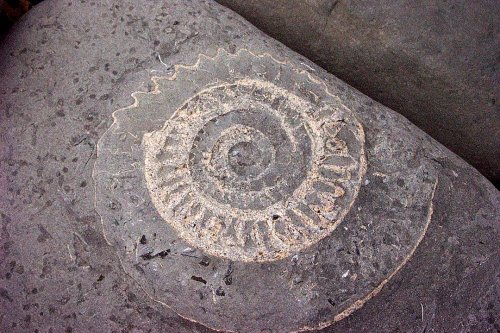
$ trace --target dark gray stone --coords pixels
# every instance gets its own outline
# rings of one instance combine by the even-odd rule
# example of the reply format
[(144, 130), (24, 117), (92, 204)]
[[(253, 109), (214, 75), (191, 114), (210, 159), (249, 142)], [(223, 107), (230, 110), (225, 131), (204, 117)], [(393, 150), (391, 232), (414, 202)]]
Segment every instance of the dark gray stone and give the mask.
[[(499, 193), (484, 177), (401, 116), (365, 96), (263, 34), (236, 15), (212, 2), (66, 2), (46, 1), (27, 14), (4, 41), (0, 49), (1, 105), (0, 211), (1, 215), (0, 326), (4, 332), (123, 332), (212, 332), (208, 327), (245, 332), (284, 332), (325, 327), (324, 332), (494, 331), (498, 326), (499, 221)], [(314, 189), (303, 187), (315, 166), (333, 166)], [(197, 189), (172, 206), (179, 192), (171, 187), (185, 182)], [(189, 169), (189, 176), (172, 182), (173, 170), (168, 167), (171, 161)], [(305, 211), (302, 217), (287, 210), (301, 206)], [(270, 197), (259, 195), (268, 186)], [(318, 208), (307, 215), (307, 206)], [(217, 192), (209, 184), (221, 185)]]
[(367, 95), (402, 114), (419, 127), (474, 166), (495, 184), (500, 187), (500, 113), (498, 107), (499, 88), (498, 71), (498, 55), (500, 51), (500, 7), (495, 0), (418, 2), (411, 1), (383, 0), (364, 2), (349, 0), (217, 0), (223, 4), (236, 11), (265, 32), (321, 66)]

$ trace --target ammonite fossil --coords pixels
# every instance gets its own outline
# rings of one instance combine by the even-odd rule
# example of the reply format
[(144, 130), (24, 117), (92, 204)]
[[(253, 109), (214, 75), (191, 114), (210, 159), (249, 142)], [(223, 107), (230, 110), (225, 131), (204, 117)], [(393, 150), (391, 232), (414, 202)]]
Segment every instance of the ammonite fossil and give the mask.
[(318, 108), (309, 101), (292, 94), (266, 81), (244, 79), (228, 84), (218, 85), (199, 92), (176, 111), (161, 130), (145, 135), (144, 140), (146, 181), (153, 203), (163, 218), (174, 227), (182, 238), (210, 254), (236, 260), (271, 260), (283, 257), (308, 246), (327, 235), (337, 226), (355, 198), (364, 169), (362, 128), (348, 110), (331, 108), (327, 103)]
[[(326, 84), (310, 73), (267, 55), (256, 55), (243, 49), (233, 55), (221, 50), (214, 58), (203, 56), (193, 66), (177, 66), (172, 76), (155, 78), (156, 89), (148, 93), (135, 93), (136, 104), (114, 113), (115, 122), (100, 141), (94, 175), (96, 182), (96, 209), (101, 215), (107, 240), (118, 249), (125, 270), (139, 282), (152, 298), (171, 307), (182, 316), (219, 330), (260, 332), (264, 329), (280, 332), (322, 327), (351, 313), (377, 292), (408, 259), (422, 238), (432, 213), (432, 195), (435, 181), (421, 169), (397, 170), (400, 179), (388, 181), (383, 186), (390, 189), (393, 197), (378, 193), (364, 178), (370, 160), (366, 158), (364, 129), (357, 117), (335, 96), (329, 93)], [(419, 185), (411, 189), (400, 184), (403, 179)], [(300, 310), (288, 315), (291, 308)]]

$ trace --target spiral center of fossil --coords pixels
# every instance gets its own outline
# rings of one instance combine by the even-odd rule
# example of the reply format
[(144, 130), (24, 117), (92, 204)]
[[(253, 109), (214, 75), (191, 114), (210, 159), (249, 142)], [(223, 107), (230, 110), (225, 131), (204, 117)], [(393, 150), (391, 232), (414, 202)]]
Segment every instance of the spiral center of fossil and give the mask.
[(228, 160), (231, 167), (234, 172), (240, 175), (246, 175), (250, 169), (249, 167), (257, 165), (261, 163), (262, 157), (262, 153), (260, 149), (252, 142), (239, 142), (230, 148), (228, 156)]
[[(194, 176), (202, 172), (225, 187), (238, 188), (242, 183), (247, 183), (265, 175), (270, 165), (275, 158), (276, 152), (273, 144), (263, 130), (255, 127), (252, 122), (244, 121), (241, 117), (245, 111), (234, 111), (225, 116), (216, 118), (217, 122), (208, 122), (198, 134), (191, 150), (192, 156), (190, 168)], [(254, 186), (261, 188), (261, 186), (254, 182)]]

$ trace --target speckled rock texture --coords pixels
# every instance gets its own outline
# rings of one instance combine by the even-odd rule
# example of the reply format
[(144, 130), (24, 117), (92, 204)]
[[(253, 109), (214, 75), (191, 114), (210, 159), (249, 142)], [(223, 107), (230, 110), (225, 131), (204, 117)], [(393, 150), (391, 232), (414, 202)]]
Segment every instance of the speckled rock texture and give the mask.
[(496, 185), (500, 187), (500, 129), (498, 59), (500, 51), (500, 7), (495, 0), (467, 1), (427, 1), (423, 2), (388, 0), (369, 1), (339, 0), (218, 0), (244, 17), (268, 34), (379, 102), (402, 114), (419, 127), (474, 166)]
[[(481, 174), (398, 114), (377, 103), (264, 34), (236, 14), (212, 1), (43, 1), (22, 18), (0, 45), (0, 225), (0, 332), (216, 332), (212, 329), (242, 332), (289, 332), (307, 329), (317, 332), (496, 332), (500, 330), (499, 193)], [(206, 205), (213, 215), (196, 215), (198, 207), (183, 199), (175, 206), (164, 195), (180, 194), (168, 186), (192, 180), (186, 178), (170, 183), (169, 174), (186, 166), (200, 193), (219, 198)], [(331, 160), (339, 177), (321, 173), (326, 180), (338, 177), (330, 192), (319, 186), (316, 197), (291, 178), (308, 177), (310, 168), (328, 165)], [(253, 178), (269, 169), (277, 190), (247, 203), (241, 177)], [(231, 223), (218, 217), (231, 216), (236, 227), (238, 219), (219, 207), (221, 201), (245, 217), (246, 209), (256, 208), (255, 227), (218, 233)], [(307, 218), (295, 209), (302, 203), (320, 208)], [(224, 180), (220, 193), (202, 184)], [(274, 205), (292, 192), (294, 198), (283, 207)], [(177, 206), (191, 224), (180, 224)], [(205, 223), (210, 233), (196, 229), (197, 222)], [(266, 179), (251, 186), (258, 194)], [(333, 155), (323, 154), (319, 147), (329, 147)], [(190, 137), (197, 145), (182, 145)], [(307, 230), (299, 222), (312, 221)], [(325, 234), (313, 236), (316, 227)], [(258, 110), (268, 114), (263, 122)], [(169, 170), (170, 161), (179, 164)]]

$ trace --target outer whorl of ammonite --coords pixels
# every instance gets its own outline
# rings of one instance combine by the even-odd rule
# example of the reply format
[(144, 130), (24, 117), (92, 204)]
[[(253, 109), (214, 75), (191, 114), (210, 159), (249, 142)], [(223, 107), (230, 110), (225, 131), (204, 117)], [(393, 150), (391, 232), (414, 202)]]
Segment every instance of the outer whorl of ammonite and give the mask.
[(329, 234), (340, 222), (355, 198), (364, 168), (362, 127), (346, 109), (340, 110), (328, 105), (318, 108), (310, 102), (272, 84), (261, 80), (241, 80), (234, 83), (215, 86), (199, 92), (176, 111), (161, 130), (146, 135), (144, 140), (146, 181), (154, 204), (164, 219), (174, 226), (183, 239), (211, 254), (237, 260), (272, 260), (284, 257), (319, 240)]
[(114, 122), (98, 143), (94, 175), (96, 190), (95, 206), (101, 217), (106, 238), (117, 250), (124, 270), (138, 282), (151, 298), (171, 307), (182, 316), (217, 330), (243, 332), (289, 332), (319, 328), (344, 318), (374, 296), (409, 259), (424, 235), (431, 216), (435, 178), (402, 143), (371, 123), (376, 114), (365, 113), (362, 118), (343, 104), (339, 97), (329, 91), (329, 85), (302, 67), (244, 50), (231, 54), (221, 50), (213, 57), (200, 56), (195, 65), (178, 65), (169, 76), (154, 78), (155, 90), (145, 93), (134, 93), (135, 104), (114, 113)]

